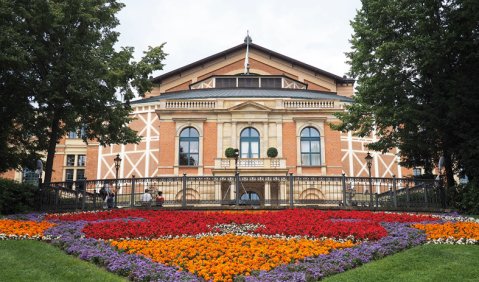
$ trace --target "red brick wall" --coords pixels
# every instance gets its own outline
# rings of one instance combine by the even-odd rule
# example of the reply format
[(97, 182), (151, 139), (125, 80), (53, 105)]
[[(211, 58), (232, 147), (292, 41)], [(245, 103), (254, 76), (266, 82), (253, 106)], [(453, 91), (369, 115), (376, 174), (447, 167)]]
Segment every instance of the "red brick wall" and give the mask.
[[(216, 157), (217, 149), (217, 122), (204, 122), (203, 143), (203, 164), (205, 167), (210, 166), (214, 166), (214, 162)], [(206, 175), (211, 175), (212, 173), (210, 168), (205, 168), (203, 172)]]
[[(175, 155), (175, 139), (176, 133), (175, 122), (162, 122), (160, 126), (159, 153), (159, 168), (158, 173), (159, 175), (168, 174), (173, 174), (173, 170)], [(165, 166), (168, 166), (168, 168), (161, 168)]]
[(321, 141), (325, 143), (325, 160), (327, 167), (327, 175), (340, 175), (343, 171), (342, 167), (341, 158), (342, 157), (341, 148), (340, 132), (333, 130), (328, 126), (326, 125), (324, 129), (324, 140)]
[(297, 147), (296, 130), (296, 126), (295, 122), (285, 122), (282, 127), (283, 145), (283, 156), (286, 160), (286, 165), (289, 169), (289, 173), (296, 173), (296, 168), (297, 164), (296, 160), (297, 156)]

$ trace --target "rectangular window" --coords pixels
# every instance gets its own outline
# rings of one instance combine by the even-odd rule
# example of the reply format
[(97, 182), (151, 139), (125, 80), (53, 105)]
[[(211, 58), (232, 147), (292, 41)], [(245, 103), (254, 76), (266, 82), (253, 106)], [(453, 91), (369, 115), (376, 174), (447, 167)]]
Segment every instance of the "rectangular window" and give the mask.
[(236, 78), (215, 78), (215, 88), (235, 88), (236, 86)]
[(311, 165), (314, 166), (319, 166), (321, 162), (320, 161), (320, 154), (311, 154)]
[(86, 178), (84, 177), (85, 175), (85, 170), (83, 169), (78, 169), (76, 172), (76, 180), (80, 180)]
[(72, 169), (66, 169), (65, 172), (65, 181), (68, 182), (73, 181), (74, 177), (74, 170)]
[(249, 88), (258, 88), (259, 86), (259, 78), (238, 78), (238, 87)]
[(249, 158), (249, 142), (242, 142), (241, 145), (241, 158)]
[(66, 166), (75, 166), (75, 155), (67, 155), (66, 164)]
[(86, 164), (86, 155), (78, 155), (78, 161), (77, 166), (85, 166)]
[(282, 88), (282, 79), (280, 78), (261, 78), (261, 88)]
[(71, 139), (75, 139), (78, 138), (78, 134), (76, 132), (72, 131), (71, 131), (69, 133), (68, 131), (67, 137)]

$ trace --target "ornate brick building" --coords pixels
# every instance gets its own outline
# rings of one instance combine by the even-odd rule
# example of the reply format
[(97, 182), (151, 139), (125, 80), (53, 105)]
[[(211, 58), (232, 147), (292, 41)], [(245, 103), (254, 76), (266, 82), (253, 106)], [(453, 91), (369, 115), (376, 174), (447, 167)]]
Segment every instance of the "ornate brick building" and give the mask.
[[(119, 178), (138, 177), (193, 175), (233, 175), (235, 167), (235, 161), (225, 157), (225, 149), (230, 147), (239, 149), (238, 167), (241, 175), (285, 175), (290, 172), (299, 175), (327, 175), (368, 176), (365, 158), (367, 151), (365, 145), (376, 137), (361, 138), (331, 130), (328, 124), (338, 122), (333, 113), (344, 110), (346, 105), (352, 102), (354, 80), (336, 75), (246, 41), (244, 43), (154, 78), (154, 82), (158, 84), (145, 98), (132, 102), (134, 120), (130, 125), (143, 138), (139, 144), (119, 145), (101, 147), (93, 142), (86, 145), (72, 133), (58, 145), (54, 163), (53, 181), (75, 180), (84, 177), (91, 179), (115, 178), (114, 158), (119, 154), (123, 161), (119, 171)], [(385, 154), (373, 153), (372, 175), (379, 177), (403, 176), (410, 172), (397, 164), (396, 151)], [(267, 150), (272, 147), (277, 148), (277, 158), (267, 157)]]

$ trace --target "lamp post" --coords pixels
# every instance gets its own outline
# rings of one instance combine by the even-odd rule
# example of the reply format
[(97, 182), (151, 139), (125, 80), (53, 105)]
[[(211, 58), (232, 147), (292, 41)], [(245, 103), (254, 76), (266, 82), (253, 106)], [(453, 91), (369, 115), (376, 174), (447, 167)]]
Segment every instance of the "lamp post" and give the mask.
[(114, 161), (116, 172), (116, 176), (115, 193), (115, 208), (117, 207), (118, 187), (118, 176), (119, 170), (121, 163), (122, 159), (121, 159), (119, 154), (117, 154), (116, 159), (115, 157)]
[(373, 157), (371, 156), (370, 152), (368, 152), (365, 158), (368, 169), (369, 179), (369, 183), (370, 201), (370, 207), (374, 206), (373, 205), (373, 201), (372, 186), (371, 170), (372, 162)]
[(239, 149), (234, 149), (234, 154), (233, 154), (235, 161), (235, 181), (236, 199), (236, 205), (239, 206), (239, 198), (240, 200), (239, 193), (240, 189), (239, 188), (239, 179), (238, 164), (239, 154)]

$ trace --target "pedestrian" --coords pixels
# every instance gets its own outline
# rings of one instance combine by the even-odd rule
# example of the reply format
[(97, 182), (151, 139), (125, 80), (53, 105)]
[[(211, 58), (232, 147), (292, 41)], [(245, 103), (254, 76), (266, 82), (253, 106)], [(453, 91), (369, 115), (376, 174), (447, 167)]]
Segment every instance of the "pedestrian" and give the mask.
[(156, 206), (161, 207), (163, 206), (165, 198), (164, 200), (164, 198), (162, 194), (164, 193), (162, 191), (158, 191), (158, 193), (156, 197)]
[(150, 194), (148, 189), (145, 189), (144, 194), (142, 194), (140, 198), (141, 204), (142, 206), (146, 207), (150, 207), (151, 205), (152, 198), (151, 194)]
[(114, 200), (115, 194), (111, 187), (110, 188), (109, 182), (106, 182), (105, 186), (106, 194), (106, 200), (107, 208), (110, 209), (114, 207)]

